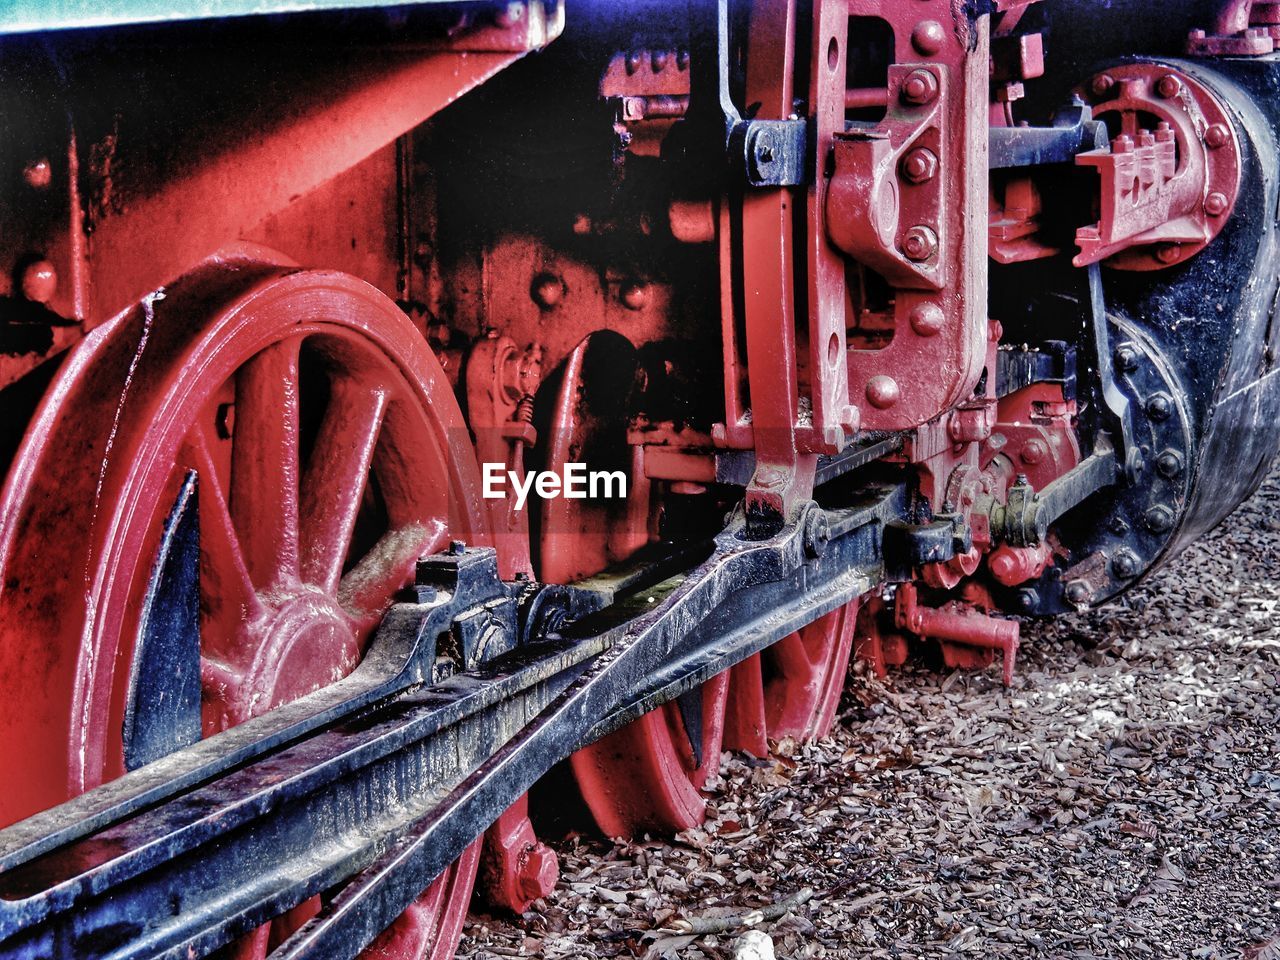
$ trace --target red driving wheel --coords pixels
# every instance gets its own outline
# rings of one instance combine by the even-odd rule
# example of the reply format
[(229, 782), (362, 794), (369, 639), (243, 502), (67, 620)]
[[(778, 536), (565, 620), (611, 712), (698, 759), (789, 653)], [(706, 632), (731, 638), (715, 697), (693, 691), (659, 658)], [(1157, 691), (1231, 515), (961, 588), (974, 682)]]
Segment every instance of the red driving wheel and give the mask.
[(701, 762), (695, 759), (683, 714), (676, 703), (670, 703), (574, 754), (572, 768), (592, 817), (607, 836), (627, 837), (649, 832), (679, 832), (703, 822), (706, 803), (700, 789), (718, 768), (721, 748), (747, 750), (761, 757), (768, 753), (768, 739), (812, 739), (827, 735), (834, 721), (853, 643), (858, 602), (852, 602), (832, 612), (704, 684), (701, 690)]
[[(164, 521), (185, 478), (198, 477), (201, 712), (206, 737), (335, 681), (358, 665), (365, 643), (397, 591), (410, 583), (418, 556), (439, 550), (451, 538), (486, 540), (474, 456), (452, 392), (422, 336), (388, 298), (355, 278), (334, 273), (297, 271), (244, 250), (210, 262), (180, 283), (95, 330), (64, 360), (9, 471), (0, 511), (0, 752), (7, 786), (0, 794), (0, 824), (9, 823), (120, 775), (124, 769), (123, 719), (129, 706), (131, 665)], [(369, 956), (399, 960), (452, 957), (471, 894), (478, 859), (476, 844), (370, 949)], [(235, 957), (258, 957), (315, 910), (313, 901), (228, 949)]]
[[(705, 817), (704, 783), (718, 770), (722, 748), (749, 750), (759, 756), (768, 754), (768, 739), (820, 737), (829, 731), (835, 715), (853, 643), (857, 602), (833, 611), (730, 670), (708, 680), (682, 704), (671, 702), (573, 754), (569, 765), (596, 826), (608, 837), (632, 837), (646, 832), (673, 833), (698, 825)], [(629, 496), (625, 501), (568, 499), (549, 500), (542, 508), (539, 557), (541, 578), (561, 584), (587, 577), (633, 554), (649, 540), (653, 512), (648, 479), (625, 440), (626, 398), (634, 378), (635, 349), (618, 335), (596, 333), (582, 340), (550, 382), (556, 384), (549, 414), (546, 469), (559, 472), (570, 462), (587, 461), (594, 467), (629, 470)]]

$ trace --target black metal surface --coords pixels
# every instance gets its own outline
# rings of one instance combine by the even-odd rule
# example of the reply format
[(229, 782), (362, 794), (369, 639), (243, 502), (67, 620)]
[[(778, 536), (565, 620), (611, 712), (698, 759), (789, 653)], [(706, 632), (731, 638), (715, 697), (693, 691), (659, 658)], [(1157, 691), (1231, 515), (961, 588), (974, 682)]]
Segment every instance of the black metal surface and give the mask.
[(199, 524), (197, 472), (188, 470), (163, 528), (160, 546), (145, 598), (132, 668), (123, 727), (123, 746), (126, 769), (133, 770), (201, 739)]
[(1049, 340), (1033, 347), (1029, 345), (1002, 345), (997, 354), (995, 395), (1002, 398), (1033, 383), (1053, 383), (1062, 386), (1064, 400), (1070, 401), (1076, 399), (1077, 379), (1076, 348), (1064, 341)]
[[(823, 455), (819, 457), (815, 475), (815, 487), (820, 487), (859, 468), (879, 460), (902, 449), (904, 442), (903, 434), (861, 435), (835, 455)], [(716, 482), (744, 487), (748, 485), (755, 469), (755, 455), (753, 450), (723, 450), (716, 453)]]
[[(58, 846), (71, 843), (123, 818), (172, 798), (238, 766), (286, 746), (364, 708), (432, 678), (436, 659), (436, 637), (448, 631), (455, 617), (474, 603), (481, 603), (527, 585), (506, 585), (494, 580), (483, 593), (472, 583), (472, 596), (466, 598), (426, 584), (433, 600), (418, 604), (398, 604), (389, 611), (356, 671), (338, 682), (129, 773), (112, 782), (0, 831), (0, 876), (17, 864), (29, 862)], [(482, 547), (466, 553), (486, 551)]]
[(1093, 120), (1090, 108), (1079, 101), (1073, 101), (1070, 105), (1059, 110), (1048, 127), (1018, 126), (992, 126), (989, 132), (989, 169), (1022, 167), (1058, 163), (1072, 163), (1077, 153), (1107, 146), (1108, 141), (1106, 127), (1102, 122)]
[(751, 120), (736, 125), (731, 133), (729, 150), (735, 167), (747, 184), (753, 187), (776, 187), (801, 185), (808, 181), (809, 159), (807, 125), (804, 120)]

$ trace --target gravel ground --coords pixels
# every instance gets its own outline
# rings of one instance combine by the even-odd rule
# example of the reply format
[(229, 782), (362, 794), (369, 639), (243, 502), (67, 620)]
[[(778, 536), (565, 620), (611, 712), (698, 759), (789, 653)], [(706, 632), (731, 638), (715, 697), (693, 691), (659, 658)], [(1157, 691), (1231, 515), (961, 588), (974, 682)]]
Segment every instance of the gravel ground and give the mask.
[[(1123, 601), (1089, 614), (1028, 626), (1013, 688), (1001, 688), (998, 671), (942, 674), (911, 665), (882, 682), (855, 666), (834, 735), (815, 744), (780, 743), (769, 761), (725, 753), (721, 776), (710, 785), (711, 817), (705, 826), (672, 839), (617, 844), (576, 835), (557, 844), (564, 869), (555, 895), (518, 920), (473, 916), (458, 956), (732, 958), (743, 919), (771, 936), (779, 957), (861, 957), (1234, 958), (1280, 960), (1280, 589), (1280, 476), (1280, 471), (1228, 522)], [(686, 933), (710, 919), (738, 929), (712, 936)], [(766, 919), (750, 913), (774, 904)]]

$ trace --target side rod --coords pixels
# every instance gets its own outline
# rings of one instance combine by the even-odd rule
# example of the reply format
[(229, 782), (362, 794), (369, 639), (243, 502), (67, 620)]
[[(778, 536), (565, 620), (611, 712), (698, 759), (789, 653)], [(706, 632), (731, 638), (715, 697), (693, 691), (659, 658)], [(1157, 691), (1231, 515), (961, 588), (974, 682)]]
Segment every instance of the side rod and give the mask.
[[(42, 815), (45, 834), (20, 824), (16, 843), (0, 831), (7, 856), (0, 870), (0, 957), (106, 958), (189, 957), (203, 955), (314, 895), (346, 884), (323, 912), (278, 949), (275, 958), (353, 958), (451, 863), (485, 826), (555, 763), (606, 729), (610, 715), (635, 707), (638, 695), (654, 705), (679, 693), (680, 678), (660, 669), (672, 659), (685, 659), (696, 673), (698, 649), (719, 645), (713, 656), (734, 659), (733, 636), (748, 646), (760, 642), (763, 609), (781, 599), (780, 624), (794, 611), (826, 609), (860, 594), (879, 574), (880, 526), (903, 509), (902, 487), (887, 487), (854, 509), (825, 512), (810, 504), (802, 519), (764, 542), (742, 540), (740, 515), (716, 540), (714, 552), (703, 563), (573, 622), (556, 634), (438, 684), (414, 687), (283, 742), (257, 758), (219, 773), (148, 806), (131, 797), (118, 808), (95, 797), (96, 825), (88, 835), (60, 818), (71, 804)], [(220, 736), (174, 754), (170, 761), (194, 749), (215, 752)], [(666, 688), (654, 691), (652, 678), (661, 675)], [(716, 631), (698, 630), (714, 618)], [(422, 620), (408, 629), (424, 634)]]

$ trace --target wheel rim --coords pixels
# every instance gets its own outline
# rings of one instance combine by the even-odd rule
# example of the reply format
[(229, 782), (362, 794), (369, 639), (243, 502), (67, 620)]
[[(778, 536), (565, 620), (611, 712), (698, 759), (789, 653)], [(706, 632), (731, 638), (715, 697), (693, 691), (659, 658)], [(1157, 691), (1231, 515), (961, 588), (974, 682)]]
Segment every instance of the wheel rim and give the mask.
[[(24, 789), (0, 800), (0, 824), (49, 806), (124, 772), (120, 728), (128, 695), (129, 661), (162, 522), (186, 470), (200, 477), (202, 724), (207, 736), (339, 679), (357, 665), (365, 642), (398, 589), (409, 583), (417, 556), (439, 549), (451, 536), (474, 539), (485, 530), (468, 438), (448, 384), (412, 323), (375, 289), (342, 274), (292, 272), (236, 256), (212, 263), (174, 288), (94, 331), (68, 358), (38, 412), (5, 486), (0, 533), (0, 682), (7, 707), (0, 715), (0, 752)], [(382, 957), (448, 956), (456, 942), (474, 878), (474, 849), (445, 874), (379, 943)], [(261, 931), (234, 949), (238, 956), (259, 955), (268, 937)], [(277, 923), (275, 940), (311, 912), (307, 905)]]
[(843, 606), (784, 638), (762, 653), (763, 696), (767, 735), (776, 740), (787, 737), (799, 740), (817, 739), (827, 735), (833, 726), (847, 671), (854, 638), (859, 603), (855, 601)]
[[(625, 837), (648, 832), (674, 833), (698, 825), (705, 817), (704, 783), (718, 770), (721, 747), (767, 755), (769, 737), (811, 738), (826, 734), (834, 719), (853, 641), (856, 604), (846, 605), (787, 637), (764, 652), (706, 682), (701, 689), (700, 748), (696, 756), (679, 706), (670, 703), (572, 755), (570, 765), (583, 799), (598, 828), (608, 836)], [(584, 339), (548, 383), (557, 386), (547, 428), (552, 440), (545, 467), (558, 472), (568, 462), (590, 458), (594, 451), (625, 449), (626, 399), (634, 378), (635, 351), (627, 341), (614, 334), (595, 334)], [(631, 496), (625, 508), (579, 500), (559, 499), (542, 506), (540, 570), (543, 580), (560, 583), (594, 574), (611, 562), (623, 559), (647, 542), (650, 514), (642, 470), (632, 463)]]

